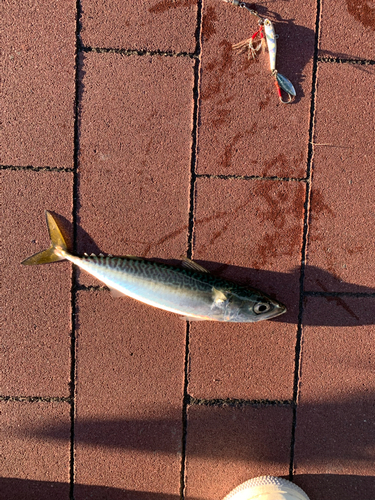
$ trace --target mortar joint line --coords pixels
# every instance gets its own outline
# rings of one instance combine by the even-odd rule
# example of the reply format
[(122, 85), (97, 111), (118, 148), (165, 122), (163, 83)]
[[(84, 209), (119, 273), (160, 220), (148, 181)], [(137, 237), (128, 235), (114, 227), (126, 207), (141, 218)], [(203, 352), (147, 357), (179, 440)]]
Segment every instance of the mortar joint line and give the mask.
[(285, 400), (276, 400), (262, 399), (252, 400), (231, 398), (223, 399), (212, 399), (196, 398), (192, 396), (188, 395), (188, 406), (201, 406), (221, 408), (237, 408), (252, 407), (259, 408), (268, 407), (272, 406), (293, 408), (295, 406), (295, 402), (291, 399)]
[(81, 45), (79, 49), (80, 52), (90, 53), (90, 52), (102, 54), (113, 53), (125, 56), (145, 56), (180, 57), (186, 57), (192, 59), (198, 59), (199, 56), (195, 53), (185, 52), (163, 51), (158, 49), (153, 50), (145, 49), (122, 49), (116, 48), (94, 47)]
[(44, 403), (66, 403), (71, 404), (72, 400), (70, 396), (66, 397), (52, 396), (22, 396), (0, 395), (0, 401), (7, 402), (35, 403), (41, 402)]
[(196, 178), (214, 179), (229, 180), (244, 180), (249, 181), (254, 180), (271, 181), (294, 182), (308, 182), (308, 177), (299, 178), (289, 177), (267, 176), (260, 176), (254, 175), (250, 176), (242, 175), (244, 176), (233, 174), (196, 174)]
[(291, 436), (290, 454), (289, 477), (292, 481), (294, 473), (294, 461), (298, 402), (298, 394), (300, 379), (301, 356), (302, 342), (302, 326), (304, 307), (304, 284), (308, 242), (309, 220), (310, 201), (313, 165), (313, 140), (315, 120), (315, 106), (317, 78), (318, 54), (318, 49), (320, 30), (321, 0), (316, 0), (316, 7), (315, 34), (312, 74), (312, 86), (310, 112), (308, 147), (306, 178), (306, 191), (304, 204), (303, 239), (302, 237), (301, 259), (299, 305), (298, 322), (295, 349), (295, 362), (293, 392), (293, 399), (294, 403)]
[[(82, 44), (81, 43), (81, 16), (82, 12), (80, 0), (76, 0), (76, 38), (75, 42), (76, 46), (75, 61), (75, 92), (74, 115), (74, 164), (73, 175), (72, 198), (73, 246), (74, 253), (76, 253), (77, 245), (77, 221), (78, 199), (78, 177), (79, 155), (79, 128), (80, 94), (81, 87), (80, 76), (80, 56)], [(77, 295), (77, 272), (73, 265), (71, 277), (71, 355), (70, 378), (71, 410), (70, 413), (71, 424), (70, 433), (70, 464), (69, 471), (70, 475), (69, 494), (70, 500), (74, 500), (75, 464), (75, 456), (74, 452), (75, 440), (75, 403), (76, 385), (75, 381), (76, 373), (76, 321), (77, 307), (76, 303)]]
[(0, 170), (24, 171), (33, 171), (37, 172), (41, 171), (62, 172), (67, 172), (72, 173), (74, 170), (74, 168), (64, 167), (55, 167), (47, 166), (41, 167), (31, 166), (22, 166), (4, 165), (0, 165)]
[[(202, 23), (202, 0), (197, 0), (197, 12), (195, 36), (196, 44), (194, 55), (189, 55), (195, 60), (194, 67), (193, 104), (192, 128), (191, 135), (192, 140), (191, 147), (190, 178), (190, 190), (188, 220), (188, 228), (187, 257), (191, 258), (192, 255), (194, 231), (194, 210), (196, 175), (197, 134), (198, 126), (199, 104), (199, 94), (200, 58), (201, 48), (200, 43)], [(189, 359), (190, 353), (189, 349), (190, 337), (190, 323), (186, 321), (185, 349), (184, 370), (184, 389), (182, 409), (182, 435), (181, 458), (180, 483), (180, 500), (184, 500), (186, 484), (185, 483), (186, 461), (187, 437), (187, 409), (190, 398), (188, 394)]]
[(362, 65), (375, 65), (375, 60), (367, 59), (366, 59), (344, 58), (332, 56), (318, 56), (317, 58), (318, 62), (325, 63), (343, 64)]

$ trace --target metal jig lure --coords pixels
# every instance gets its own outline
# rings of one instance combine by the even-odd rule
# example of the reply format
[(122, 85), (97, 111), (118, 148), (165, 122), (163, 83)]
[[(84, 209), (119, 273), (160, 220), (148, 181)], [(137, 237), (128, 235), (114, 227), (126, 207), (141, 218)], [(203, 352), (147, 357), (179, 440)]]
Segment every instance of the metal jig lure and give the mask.
[[(235, 0), (223, 0), (223, 1), (245, 9), (258, 18), (259, 29), (250, 38), (233, 45), (232, 48), (240, 52), (249, 51), (249, 59), (251, 55), (254, 59), (265, 45), (268, 50), (270, 61), (270, 68), (272, 76), (275, 78), (275, 83), (280, 101), (283, 103), (291, 103), (297, 94), (291, 82), (277, 71), (276, 66), (276, 53), (277, 47), (276, 40), (277, 36), (273, 25), (271, 21), (260, 16), (257, 11), (249, 8), (246, 3)], [(288, 96), (288, 100), (283, 100), (282, 91), (284, 91)], [(255, 39), (259, 36), (259, 40)]]

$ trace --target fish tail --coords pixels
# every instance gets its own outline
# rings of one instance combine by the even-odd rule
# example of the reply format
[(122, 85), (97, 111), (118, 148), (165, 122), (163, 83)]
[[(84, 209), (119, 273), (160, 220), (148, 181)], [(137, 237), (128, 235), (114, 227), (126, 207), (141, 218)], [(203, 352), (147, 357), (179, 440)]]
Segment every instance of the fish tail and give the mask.
[(55, 262), (60, 261), (65, 259), (68, 252), (67, 244), (57, 223), (57, 222), (50, 212), (46, 211), (46, 218), (51, 244), (50, 248), (37, 253), (30, 257), (26, 259), (21, 263), (24, 265), (33, 265), (46, 264)]

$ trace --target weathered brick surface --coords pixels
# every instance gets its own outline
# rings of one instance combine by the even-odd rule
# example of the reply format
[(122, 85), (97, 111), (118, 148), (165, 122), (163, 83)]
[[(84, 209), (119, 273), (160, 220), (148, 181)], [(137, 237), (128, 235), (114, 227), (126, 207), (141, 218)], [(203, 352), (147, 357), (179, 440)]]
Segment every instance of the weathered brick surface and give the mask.
[(374, 35), (375, 27), (375, 10), (373, 1), (361, 0), (347, 0), (339, 2), (328, 0), (322, 0), (319, 48), (319, 55), (323, 57), (345, 59), (350, 59), (354, 58), (372, 60), (375, 58), (375, 39)]
[(194, 241), (194, 257), (204, 264), (208, 260), (208, 268), (222, 276), (262, 290), (286, 304), (289, 312), (274, 321), (246, 324), (221, 324), (200, 322), (192, 324), (190, 334), (190, 367), (189, 392), (196, 397), (260, 399), (287, 399), (292, 398), (296, 331), (298, 319), (299, 274), (294, 270), (299, 264), (302, 240), (302, 215), (305, 192), (303, 183), (292, 182), (198, 179), (196, 191), (196, 215)]
[(292, 408), (270, 407), (260, 408), (248, 407), (242, 408), (194, 406), (189, 408), (188, 417), (186, 483), (186, 500), (192, 500), (196, 498), (208, 500), (220, 500), (235, 487), (248, 479), (262, 475), (270, 475), (287, 476), (289, 467), (290, 433), (292, 422)]
[[(131, 299), (113, 299), (108, 292), (80, 292), (78, 296), (77, 393), (75, 439), (76, 459), (76, 480), (80, 484), (105, 486), (140, 491), (161, 492), (165, 494), (178, 494), (180, 486), (180, 476), (182, 429), (182, 411), (185, 341), (185, 325), (177, 316), (150, 308)], [(77, 488), (77, 498), (86, 498), (80, 494), (81, 488)]]
[(73, 168), (73, 151), (75, 84), (75, 12), (76, 2), (72, 0), (61, 2), (57, 0), (29, 0), (21, 2), (14, 0), (2, 2), (1, 15), (4, 32), (1, 60), (2, 65), (3, 93), (2, 109), (4, 124), (1, 134), (2, 149), (0, 153), (0, 161), (1, 165)]
[[(299, 403), (297, 413), (295, 464), (297, 475), (303, 475), (298, 482), (304, 487), (309, 488), (312, 498), (326, 498), (329, 492), (334, 491), (335, 499), (340, 492), (342, 498), (349, 499), (353, 498), (353, 491), (361, 491), (362, 498), (370, 499), (374, 491), (374, 483), (368, 479), (374, 475), (375, 457), (373, 447), (374, 437), (374, 399), (375, 387), (373, 373), (373, 359), (372, 351), (374, 342), (375, 304), (374, 298), (345, 298), (345, 309), (340, 307), (341, 303), (333, 303), (324, 298), (310, 297), (307, 302), (305, 316), (308, 323), (313, 323), (312, 318), (319, 313), (327, 318), (327, 326), (306, 326), (303, 330), (303, 345), (301, 367)], [(341, 314), (349, 320), (350, 328), (329, 326), (330, 319), (334, 319), (334, 311), (337, 307), (341, 309)], [(323, 483), (307, 478), (309, 474), (322, 475)], [(354, 475), (349, 482), (347, 475)], [(350, 484), (351, 488), (345, 491)], [(356, 319), (354, 325), (353, 315)]]
[[(308, 135), (312, 61), (314, 46), (314, 1), (304, 2), (304, 9), (299, 8), (299, 2), (276, 2), (255, 6), (263, 17), (269, 16), (275, 23), (275, 31), (279, 34), (278, 43), (277, 69), (294, 84), (297, 94), (296, 102), (290, 106), (279, 103), (273, 79), (270, 72), (268, 53), (261, 53), (258, 60), (249, 59), (247, 54), (236, 54), (231, 45), (248, 38), (257, 31), (257, 20), (247, 11), (216, 0), (210, 0), (204, 3), (202, 37), (202, 69), (199, 100), (199, 116), (197, 173), (202, 174), (249, 175), (291, 177), (305, 177)], [(293, 23), (286, 21), (293, 18)]]
[(141, 2), (124, 2), (117, 0), (112, 0), (105, 2), (98, 0), (82, 0), (81, 4), (82, 8), (81, 22), (82, 26), (82, 40), (85, 45), (95, 47), (103, 47), (136, 50), (152, 50), (182, 52), (194, 52), (196, 44), (195, 36), (197, 9), (197, 0), (148, 0)]
[(1, 452), (0, 473), (0, 497), (6, 499), (17, 499), (26, 498), (34, 500), (49, 500), (55, 493), (60, 500), (69, 500), (69, 465), (70, 431), (69, 419), (70, 407), (68, 403), (0, 401)]
[(1, 236), (5, 251), (2, 255), (1, 277), (2, 285), (2, 304), (6, 329), (2, 328), (2, 352), (0, 394), (16, 396), (69, 396), (70, 366), (71, 308), (71, 280), (70, 265), (64, 262), (48, 266), (22, 266), (20, 261), (50, 246), (44, 211), (47, 209), (56, 211), (65, 227), (71, 227), (67, 222), (71, 217), (72, 173), (62, 172), (8, 171), (1, 172), (2, 182), (2, 199)]
[[(80, 252), (102, 251), (121, 255), (128, 254), (148, 257), (177, 258), (186, 253), (188, 220), (191, 140), (193, 84), (193, 62), (188, 58), (148, 57), (125, 57), (115, 54), (88, 54), (83, 59), (84, 83), (84, 92), (82, 100), (79, 179), (80, 197), (78, 248)], [(95, 245), (90, 244), (85, 237), (83, 230), (94, 240)], [(90, 278), (84, 277), (82, 282), (91, 283)]]
[[(374, 292), (375, 262), (373, 258), (373, 250), (375, 246), (375, 213), (373, 195), (375, 188), (375, 175), (373, 165), (375, 150), (375, 123), (372, 104), (375, 98), (374, 81), (375, 72), (371, 67), (365, 71), (358, 65), (342, 65), (320, 64), (318, 74), (313, 179), (311, 199), (311, 213), (309, 230), (308, 265), (306, 272), (306, 288), (310, 290), (323, 291)], [(350, 94), (350, 106), (342, 105)]]

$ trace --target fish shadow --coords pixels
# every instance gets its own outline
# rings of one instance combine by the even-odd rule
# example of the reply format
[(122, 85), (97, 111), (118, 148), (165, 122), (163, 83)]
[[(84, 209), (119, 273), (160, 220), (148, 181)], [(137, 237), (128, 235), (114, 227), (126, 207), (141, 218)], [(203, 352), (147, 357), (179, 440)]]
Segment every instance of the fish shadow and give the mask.
[[(303, 325), (318, 326), (355, 326), (375, 324), (375, 309), (374, 304), (375, 288), (344, 282), (332, 273), (314, 266), (305, 266), (304, 275), (308, 275), (314, 286), (314, 290), (300, 292), (301, 270), (297, 268), (285, 273), (277, 271), (249, 268), (211, 261), (203, 260), (196, 260), (200, 265), (214, 275), (237, 283), (245, 287), (258, 289), (275, 299), (286, 305), (288, 312), (270, 321), (294, 324), (298, 324), (301, 316)], [(68, 237), (72, 232), (72, 225), (68, 220), (57, 214), (51, 212), (57, 220), (70, 248), (78, 247), (78, 255), (82, 255), (83, 251), (87, 253), (101, 254), (101, 250), (92, 238), (81, 226), (77, 225), (75, 238)], [(181, 267), (182, 263), (180, 259), (144, 258), (147, 260)], [(77, 245), (72, 244), (74, 239), (80, 243)], [(80, 273), (76, 273), (79, 280)]]
[[(258, 289), (287, 306), (287, 313), (269, 321), (298, 324), (300, 313), (302, 317), (302, 326), (355, 326), (375, 324), (375, 309), (374, 305), (375, 293), (375, 288), (368, 287), (340, 281), (334, 274), (314, 266), (306, 266), (304, 273), (309, 275), (316, 288), (312, 291), (305, 291), (300, 293), (301, 270), (297, 267), (290, 272), (282, 272), (242, 267), (209, 261), (198, 260), (199, 264), (215, 275), (235, 282), (245, 287)], [(339, 283), (341, 291), (345, 287), (345, 292), (333, 292)], [(175, 265), (177, 261), (164, 261)]]

